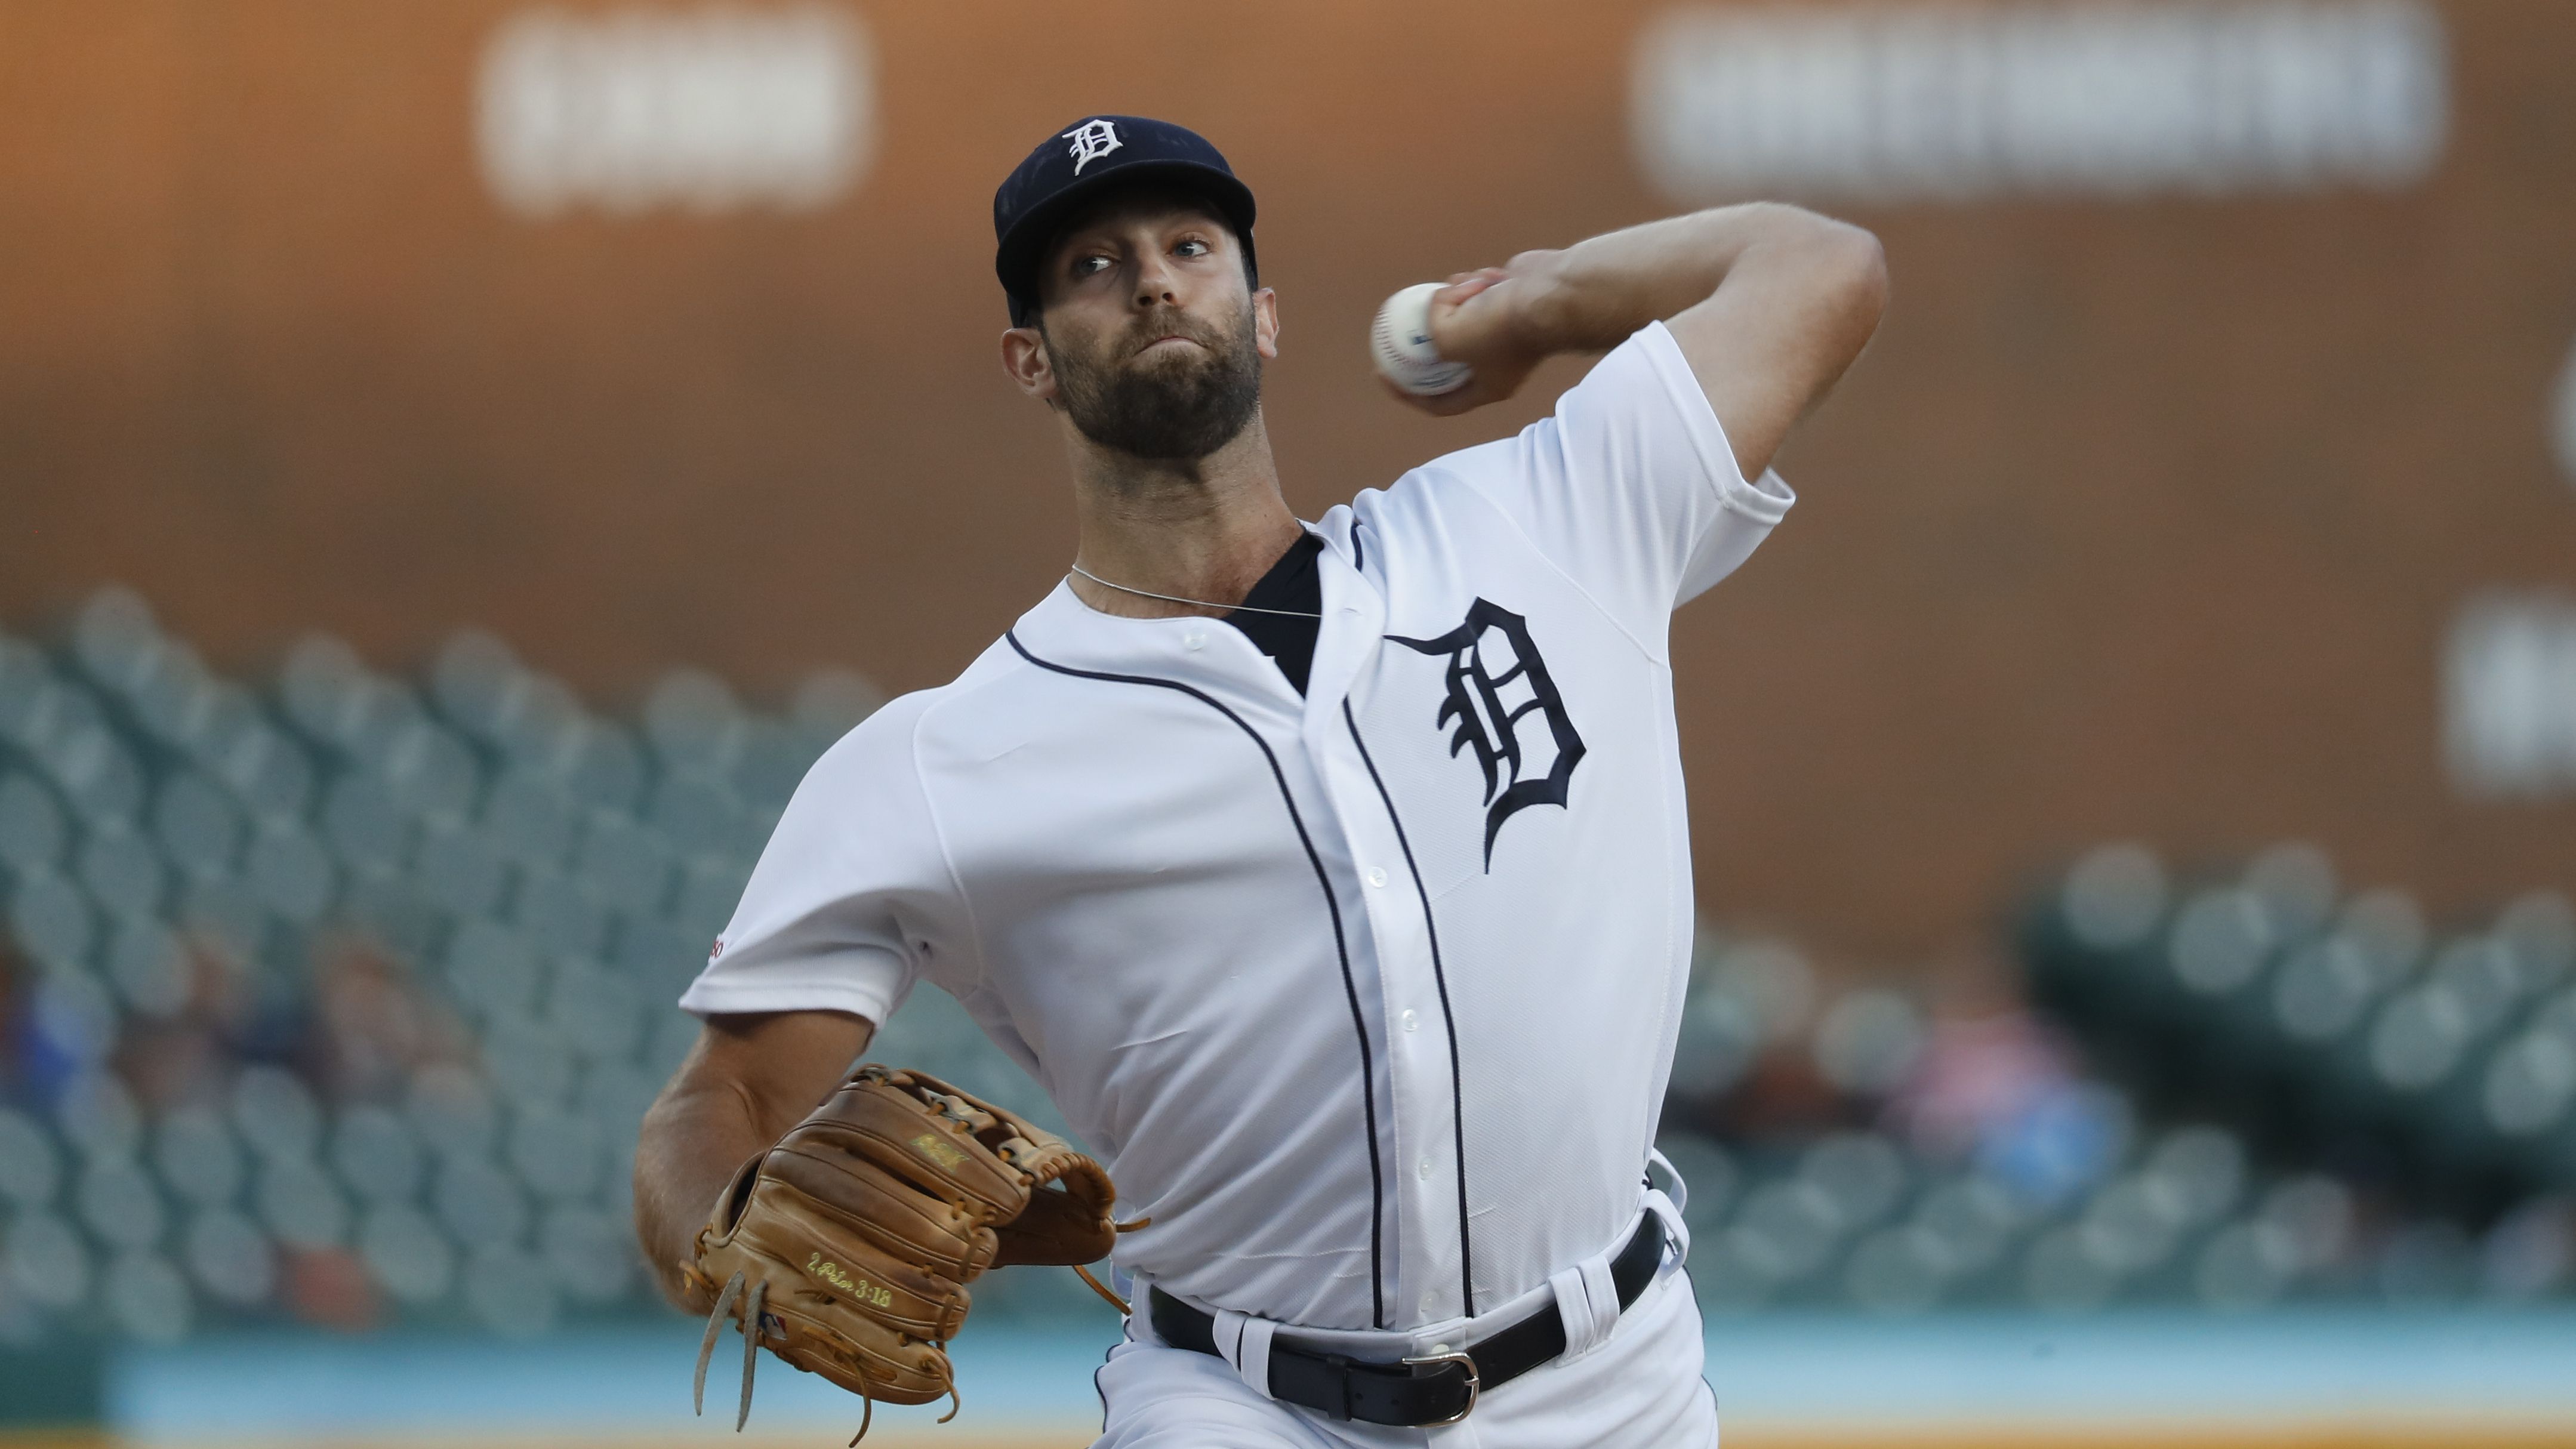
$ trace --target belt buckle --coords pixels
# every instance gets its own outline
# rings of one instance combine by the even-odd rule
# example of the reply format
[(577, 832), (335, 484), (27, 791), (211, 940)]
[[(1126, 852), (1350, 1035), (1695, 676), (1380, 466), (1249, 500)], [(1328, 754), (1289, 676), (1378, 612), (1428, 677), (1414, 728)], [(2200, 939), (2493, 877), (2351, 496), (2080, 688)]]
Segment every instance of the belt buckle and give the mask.
[(1399, 1361), (1406, 1367), (1416, 1369), (1429, 1365), (1455, 1364), (1465, 1369), (1467, 1388), (1466, 1402), (1454, 1416), (1413, 1427), (1439, 1427), (1457, 1424), (1467, 1418), (1476, 1405), (1480, 1390), (1480, 1379), (1477, 1365), (1471, 1354), (1464, 1351), (1450, 1352), (1407, 1357)]

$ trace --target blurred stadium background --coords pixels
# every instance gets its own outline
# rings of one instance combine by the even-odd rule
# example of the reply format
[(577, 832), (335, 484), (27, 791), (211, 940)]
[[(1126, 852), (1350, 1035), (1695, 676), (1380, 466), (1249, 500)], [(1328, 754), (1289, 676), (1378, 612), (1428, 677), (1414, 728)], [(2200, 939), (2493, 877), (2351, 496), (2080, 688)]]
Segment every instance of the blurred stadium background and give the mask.
[[(1139, 5), (215, 0), (0, 5), (0, 1440), (163, 1443), (680, 1442), (692, 1332), (656, 1306), (631, 1260), (626, 1179), (638, 1117), (695, 1030), (673, 1007), (805, 765), (889, 692), (945, 680), (1057, 577), (1067, 536), (1049, 428), (994, 376), (989, 187), (1044, 129), (1095, 108), (1161, 112), (1211, 133), (1262, 194), (1262, 259), (1288, 324), (1269, 409), (1301, 513), (1541, 412), (1571, 364), (1493, 414), (1439, 424), (1378, 400), (1359, 339), (1393, 287), (1701, 202), (1784, 194), (1855, 216), (1887, 240), (1898, 298), (1871, 356), (1783, 463), (1805, 502), (1756, 564), (1676, 625), (1704, 924), (1664, 1137), (1692, 1185), (1693, 1267), (1732, 1443), (2576, 1443), (2576, 88), (2576, 12), (2557, 0), (2001, 0), (1994, 2), (1240, 4), (1197, 17)], [(960, 1423), (880, 1419), (887, 1443), (1078, 1444), (1097, 1415), (1087, 1376), (1116, 1325), (1071, 1275), (1017, 1269), (979, 1284)], [(1038, 1092), (937, 992), (919, 993), (871, 1051), (1035, 1107)], [(829, 1393), (770, 1374), (752, 1428), (788, 1444), (856, 1426)]]

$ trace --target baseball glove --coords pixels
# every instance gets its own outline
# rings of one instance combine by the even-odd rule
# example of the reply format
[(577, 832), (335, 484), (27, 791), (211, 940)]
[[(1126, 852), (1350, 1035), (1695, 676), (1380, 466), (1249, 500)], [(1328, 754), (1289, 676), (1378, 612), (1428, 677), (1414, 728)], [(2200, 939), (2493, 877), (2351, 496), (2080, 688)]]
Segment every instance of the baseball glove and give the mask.
[(1107, 1257), (1119, 1227), (1110, 1220), (1114, 1186), (1098, 1163), (1025, 1119), (921, 1072), (862, 1066), (777, 1144), (742, 1165), (695, 1240), (695, 1260), (683, 1267), (693, 1301), (710, 1307), (694, 1385), (701, 1413), (707, 1366), (724, 1321), (742, 1324), (745, 1352), (737, 1430), (747, 1421), (758, 1348), (864, 1397), (863, 1437), (876, 1399), (914, 1405), (956, 1395), (945, 1344), (963, 1325), (971, 1301), (965, 1285), (989, 1267), (1022, 1264), (1081, 1265)]

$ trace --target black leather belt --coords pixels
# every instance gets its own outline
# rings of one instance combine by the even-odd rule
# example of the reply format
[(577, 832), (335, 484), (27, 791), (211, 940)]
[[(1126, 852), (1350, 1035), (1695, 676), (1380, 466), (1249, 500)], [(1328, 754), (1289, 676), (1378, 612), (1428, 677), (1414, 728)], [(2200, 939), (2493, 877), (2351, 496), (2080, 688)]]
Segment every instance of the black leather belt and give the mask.
[[(1403, 1427), (1430, 1427), (1465, 1419), (1479, 1396), (1562, 1354), (1567, 1344), (1561, 1313), (1553, 1302), (1459, 1352), (1412, 1358), (1389, 1365), (1296, 1345), (1283, 1335), (1272, 1340), (1267, 1382), (1273, 1398), (1319, 1411), (1332, 1418)], [(1628, 1308), (1655, 1277), (1667, 1241), (1663, 1223), (1650, 1212), (1609, 1265), (1620, 1307)], [(1149, 1317), (1156, 1335), (1168, 1345), (1222, 1358), (1213, 1338), (1214, 1317), (1155, 1288), (1150, 1293)]]

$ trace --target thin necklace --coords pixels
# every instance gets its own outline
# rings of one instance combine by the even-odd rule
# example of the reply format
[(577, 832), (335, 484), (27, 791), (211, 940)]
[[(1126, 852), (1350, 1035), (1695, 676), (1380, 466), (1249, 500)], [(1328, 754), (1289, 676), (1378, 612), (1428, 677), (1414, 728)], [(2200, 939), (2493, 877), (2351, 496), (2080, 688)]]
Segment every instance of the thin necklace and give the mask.
[(1070, 566), (1073, 572), (1101, 586), (1140, 597), (1210, 609), (1320, 619), (1321, 612), (1263, 608), (1241, 604), (1231, 605), (1185, 598), (1137, 589), (1102, 579), (1077, 563)]

